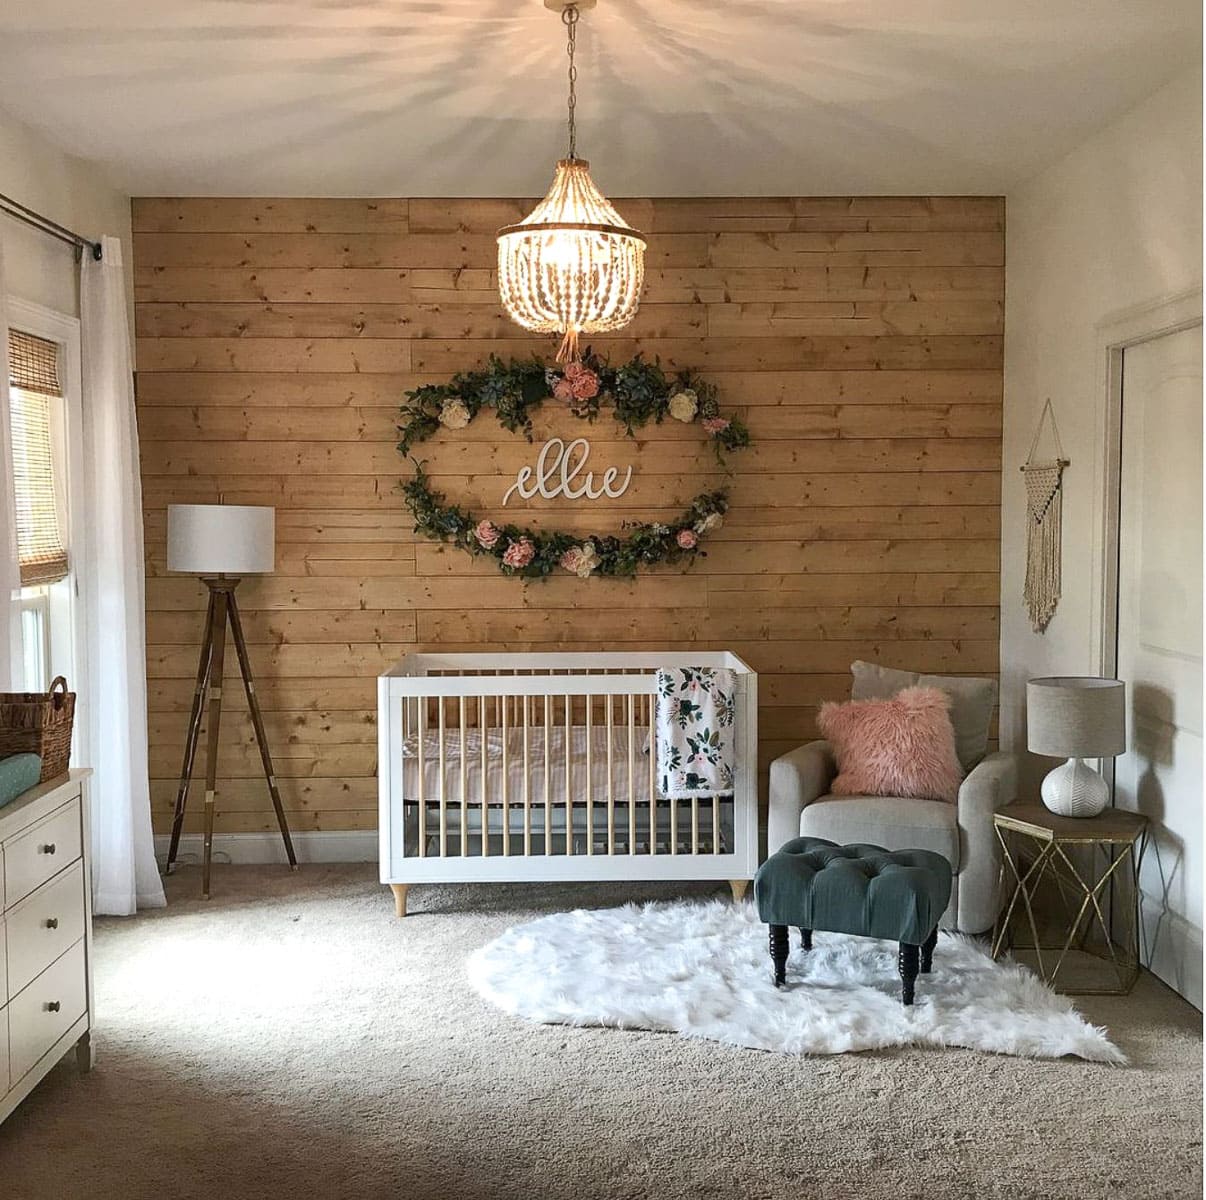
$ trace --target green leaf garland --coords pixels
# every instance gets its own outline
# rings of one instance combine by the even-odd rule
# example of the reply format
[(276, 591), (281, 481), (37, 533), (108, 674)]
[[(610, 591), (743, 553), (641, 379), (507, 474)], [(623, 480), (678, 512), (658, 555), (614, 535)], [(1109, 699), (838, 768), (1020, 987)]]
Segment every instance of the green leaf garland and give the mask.
[[(531, 412), (550, 398), (567, 404), (574, 416), (593, 423), (606, 408), (629, 436), (651, 421), (661, 424), (667, 418), (700, 423), (712, 444), (719, 463), (725, 465), (725, 454), (751, 445), (749, 429), (738, 417), (721, 415), (715, 388), (688, 370), (667, 377), (657, 362), (649, 363), (639, 355), (616, 369), (587, 349), (581, 361), (568, 364), (564, 370), (548, 367), (539, 359), (505, 362), (492, 356), (485, 369), (457, 374), (449, 383), (426, 385), (407, 393), (401, 412), (398, 449), (405, 455), (441, 428), (463, 429), (485, 409), (492, 409), (501, 426), (534, 441)], [(416, 475), (401, 488), (418, 534), (458, 546), (472, 554), (493, 556), (504, 574), (543, 579), (559, 571), (585, 576), (631, 577), (643, 566), (688, 561), (704, 553), (699, 543), (719, 526), (729, 506), (725, 490), (700, 493), (675, 522), (625, 522), (626, 536), (578, 536), (480, 520), (459, 506), (446, 504), (443, 496), (432, 488), (422, 463), (415, 459)]]

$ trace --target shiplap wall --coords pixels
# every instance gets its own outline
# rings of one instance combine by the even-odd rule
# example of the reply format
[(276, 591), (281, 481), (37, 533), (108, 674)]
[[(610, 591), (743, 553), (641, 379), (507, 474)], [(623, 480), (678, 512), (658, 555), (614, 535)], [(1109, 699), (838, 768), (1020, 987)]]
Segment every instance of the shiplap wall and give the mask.
[[(295, 830), (362, 830), (376, 825), (375, 675), (409, 649), (734, 648), (761, 673), (761, 763), (813, 735), (819, 702), (848, 695), (848, 664), (855, 656), (932, 672), (997, 672), (1004, 202), (998, 198), (788, 198), (620, 201), (621, 212), (650, 236), (642, 310), (623, 336), (592, 340), (616, 362), (640, 350), (669, 368), (698, 367), (720, 386), (722, 404), (745, 414), (756, 442), (722, 474), (697, 430), (670, 423), (625, 440), (607, 420), (589, 430), (548, 403), (536, 436), (590, 434), (593, 467), (634, 465), (634, 484), (620, 501), (511, 503), (506, 510), (560, 527), (614, 531), (623, 519), (676, 513), (695, 492), (728, 483), (733, 510), (692, 570), (654, 570), (634, 581), (518, 582), (465, 554), (414, 538), (397, 487), (407, 470), (395, 447), (396, 407), (406, 389), (482, 363), (487, 356), (551, 355), (553, 343), (524, 336), (500, 311), (493, 282), (494, 230), (526, 213), (530, 200), (137, 199), (134, 203), (138, 396), (146, 527), (151, 769), (156, 829), (168, 829), (206, 599), (202, 584), (164, 571), (165, 505), (178, 501), (277, 505), (277, 573), (243, 582), (240, 599), (284, 798)], [(436, 486), (485, 515), (500, 518), (502, 494), (536, 450), (486, 418), (463, 432), (439, 435), (420, 448)], [(275, 828), (241, 692), (228, 690), (217, 806), (222, 833)], [(187, 828), (199, 829), (199, 792)]]

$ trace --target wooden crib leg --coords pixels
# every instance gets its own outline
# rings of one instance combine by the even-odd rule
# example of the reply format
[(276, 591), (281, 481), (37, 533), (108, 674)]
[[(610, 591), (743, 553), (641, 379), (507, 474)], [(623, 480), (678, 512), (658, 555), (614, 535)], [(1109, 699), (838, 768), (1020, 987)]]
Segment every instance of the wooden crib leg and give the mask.
[(389, 884), (393, 893), (395, 902), (395, 910), (397, 918), (404, 918), (407, 914), (407, 894), (410, 885), (402, 884)]
[(744, 897), (748, 888), (750, 880), (746, 879), (730, 879), (729, 884), (731, 889), (733, 901), (736, 903), (741, 901)]

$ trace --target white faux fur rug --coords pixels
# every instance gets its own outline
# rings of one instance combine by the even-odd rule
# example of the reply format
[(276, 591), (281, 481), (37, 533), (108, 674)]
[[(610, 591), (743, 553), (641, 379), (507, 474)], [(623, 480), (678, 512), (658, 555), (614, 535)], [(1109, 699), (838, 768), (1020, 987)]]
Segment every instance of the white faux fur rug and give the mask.
[(896, 943), (825, 933), (814, 934), (813, 950), (805, 955), (793, 928), (786, 989), (773, 988), (766, 930), (751, 903), (671, 902), (559, 913), (510, 929), (470, 957), (469, 976), (477, 991), (506, 1011), (537, 1022), (671, 1031), (745, 1047), (791, 1054), (829, 1054), (901, 1045), (957, 1046), (999, 1053), (1052, 1059), (1067, 1055), (1108, 1063), (1126, 1062), (1104, 1031), (1085, 1022), (1067, 999), (1053, 992), (1023, 965), (993, 961), (976, 942), (958, 935), (940, 934), (931, 974), (918, 976), (915, 1006), (901, 1005)]

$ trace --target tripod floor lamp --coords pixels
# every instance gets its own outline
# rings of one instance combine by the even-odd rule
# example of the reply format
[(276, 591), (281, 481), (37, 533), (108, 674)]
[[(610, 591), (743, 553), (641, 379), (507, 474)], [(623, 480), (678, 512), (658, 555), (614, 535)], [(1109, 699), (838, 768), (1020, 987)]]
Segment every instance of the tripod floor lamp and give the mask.
[(274, 568), (274, 511), (272, 507), (220, 505), (169, 505), (167, 516), (167, 569), (201, 575), (210, 594), (166, 866), (168, 873), (176, 860), (203, 717), (208, 704), (202, 876), (202, 898), (209, 899), (227, 625), (231, 632), (263, 769), (290, 865), (296, 870), (297, 862), (271, 758), (235, 595), (243, 574), (271, 572)]

